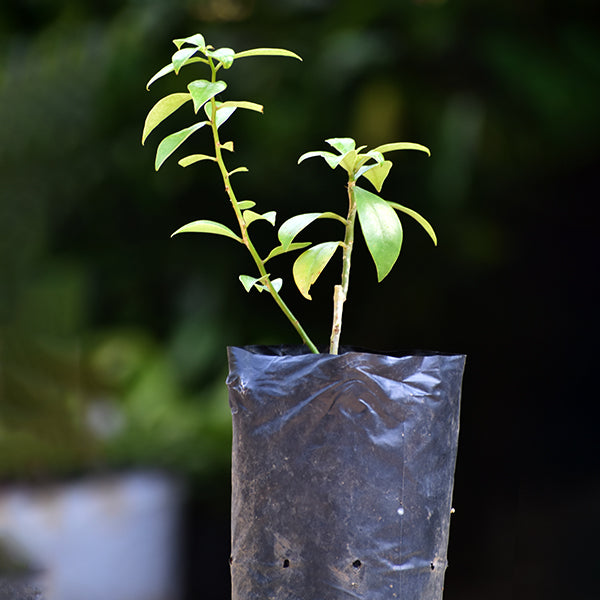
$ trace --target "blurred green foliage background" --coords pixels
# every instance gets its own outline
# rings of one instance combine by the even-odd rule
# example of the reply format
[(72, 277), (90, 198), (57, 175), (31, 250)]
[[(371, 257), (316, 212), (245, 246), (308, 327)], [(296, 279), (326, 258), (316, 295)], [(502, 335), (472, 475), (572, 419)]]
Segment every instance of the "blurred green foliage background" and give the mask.
[[(315, 0), (4, 0), (0, 9), (0, 480), (38, 479), (109, 468), (148, 465), (176, 469), (208, 497), (226, 498), (229, 457), (229, 418), (224, 379), (226, 375), (225, 346), (253, 343), (296, 343), (295, 334), (264, 295), (246, 294), (236, 277), (250, 268), (247, 257), (225, 238), (168, 235), (197, 217), (232, 222), (223, 192), (209, 163), (183, 169), (171, 160), (156, 174), (153, 169), (156, 136), (139, 145), (145, 114), (159, 97), (182, 86), (172, 75), (145, 91), (146, 80), (170, 59), (173, 38), (202, 32), (210, 44), (241, 50), (259, 46), (287, 47), (303, 56), (303, 63), (275, 57), (241, 60), (227, 73), (231, 97), (265, 104), (265, 115), (239, 112), (224, 126), (236, 145), (235, 161), (251, 170), (237, 179), (239, 197), (254, 200), (263, 211), (277, 209), (280, 222), (299, 211), (344, 210), (344, 176), (315, 161), (295, 166), (304, 151), (325, 148), (324, 138), (350, 135), (368, 146), (390, 141), (415, 141), (431, 147), (432, 158), (401, 152), (381, 195), (415, 208), (435, 225), (440, 245), (435, 249), (417, 225), (405, 219), (405, 244), (396, 270), (379, 286), (365, 247), (357, 251), (342, 343), (380, 349), (425, 348), (465, 352), (470, 356), (464, 391), (463, 425), (455, 501), (467, 509), (456, 520), (447, 598), (565, 598), (555, 578), (562, 539), (580, 526), (567, 519), (553, 534), (556, 552), (537, 548), (557, 510), (574, 519), (584, 498), (600, 498), (593, 437), (581, 415), (598, 415), (587, 388), (597, 326), (597, 251), (594, 242), (598, 214), (596, 165), (599, 147), (600, 45), (597, 2), (587, 1)], [(281, 258), (285, 297), (319, 343), (327, 342), (334, 270), (314, 287), (312, 304), (302, 299), (291, 281), (291, 265)], [(583, 581), (569, 582), (569, 597), (591, 598)], [(200, 132), (191, 141), (200, 152), (209, 139)], [(269, 247), (274, 232), (262, 223), (263, 243)]]

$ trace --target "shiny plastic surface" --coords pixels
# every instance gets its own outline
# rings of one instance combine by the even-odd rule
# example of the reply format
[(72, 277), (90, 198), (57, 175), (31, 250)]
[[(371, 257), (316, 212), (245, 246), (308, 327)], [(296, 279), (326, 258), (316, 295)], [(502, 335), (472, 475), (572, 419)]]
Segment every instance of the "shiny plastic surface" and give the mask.
[(441, 600), (445, 570), (458, 435), (460, 392), (465, 356), (429, 353), (394, 356), (344, 350), (340, 355), (304, 354), (302, 348), (229, 347), (229, 372), (228, 383), (233, 422), (232, 509), (232, 600), (321, 600), (362, 599)]

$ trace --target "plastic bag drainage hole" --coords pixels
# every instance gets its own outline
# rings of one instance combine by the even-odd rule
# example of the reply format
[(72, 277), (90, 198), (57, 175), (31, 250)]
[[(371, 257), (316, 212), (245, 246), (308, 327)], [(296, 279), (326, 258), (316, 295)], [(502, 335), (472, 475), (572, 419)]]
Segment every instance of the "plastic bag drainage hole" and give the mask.
[(357, 559), (352, 563), (352, 567), (356, 569), (358, 569), (362, 566), (362, 562), (361, 561)]
[(288, 568), (290, 566), (290, 562), (288, 558), (284, 559), (282, 566), (284, 568)]

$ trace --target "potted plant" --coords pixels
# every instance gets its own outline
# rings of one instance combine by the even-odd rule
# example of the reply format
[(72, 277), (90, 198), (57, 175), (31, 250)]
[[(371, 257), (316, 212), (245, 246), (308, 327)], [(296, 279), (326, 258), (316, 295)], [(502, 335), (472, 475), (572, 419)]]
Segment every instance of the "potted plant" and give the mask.
[[(214, 153), (186, 155), (178, 161), (184, 167), (199, 163), (215, 163), (234, 215), (234, 227), (203, 218), (183, 226), (174, 233), (210, 233), (229, 238), (247, 249), (256, 266), (256, 273), (238, 277), (246, 291), (268, 292), (301, 338), (301, 347), (230, 347), (228, 384), (233, 426), (231, 575), (234, 600), (347, 598), (431, 600), (442, 597), (458, 431), (459, 399), (465, 356), (430, 352), (387, 355), (340, 346), (344, 302), (347, 297), (357, 221), (374, 262), (379, 282), (389, 273), (398, 258), (403, 240), (398, 212), (416, 219), (435, 243), (437, 238), (430, 224), (414, 210), (382, 198), (379, 194), (392, 165), (388, 153), (409, 148), (430, 154), (426, 147), (415, 143), (389, 143), (369, 150), (346, 137), (327, 140), (333, 151), (306, 152), (298, 162), (313, 157), (323, 158), (329, 166), (347, 171), (348, 214), (342, 215), (329, 211), (300, 214), (287, 219), (279, 228), (273, 250), (261, 256), (250, 238), (253, 223), (260, 220), (276, 225), (276, 211), (258, 212), (255, 202), (236, 198), (233, 177), (248, 168), (228, 166), (234, 143), (221, 136), (221, 128), (238, 109), (262, 112), (263, 107), (255, 102), (225, 99), (227, 84), (221, 75), (244, 58), (258, 56), (301, 57), (285, 49), (261, 48), (239, 52), (207, 45), (202, 34), (174, 40), (176, 50), (170, 62), (151, 78), (147, 87), (165, 75), (204, 69), (205, 78), (189, 80), (184, 91), (169, 94), (156, 102), (145, 120), (142, 143), (157, 126), (184, 105), (192, 106), (197, 122), (162, 139), (156, 151), (156, 170), (198, 130), (211, 131)], [(272, 258), (301, 250), (291, 269), (297, 289), (309, 300), (311, 287), (336, 253), (341, 255), (341, 277), (333, 292), (333, 321), (328, 352), (321, 352), (281, 297), (282, 278), (272, 275)], [(343, 235), (315, 245), (297, 238), (310, 224), (323, 219), (341, 223)]]

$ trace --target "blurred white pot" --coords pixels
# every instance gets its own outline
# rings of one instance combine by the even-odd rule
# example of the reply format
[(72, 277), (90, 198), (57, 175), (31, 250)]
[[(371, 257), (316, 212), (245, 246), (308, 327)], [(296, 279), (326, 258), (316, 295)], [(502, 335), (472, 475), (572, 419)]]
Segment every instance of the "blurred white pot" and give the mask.
[(182, 488), (178, 481), (162, 473), (136, 472), (99, 478), (91, 478), (61, 485), (39, 487), (16, 485), (0, 489), (0, 537), (17, 546), (41, 571), (40, 582), (44, 600), (175, 600), (180, 597), (179, 548), (179, 533), (182, 497)]

